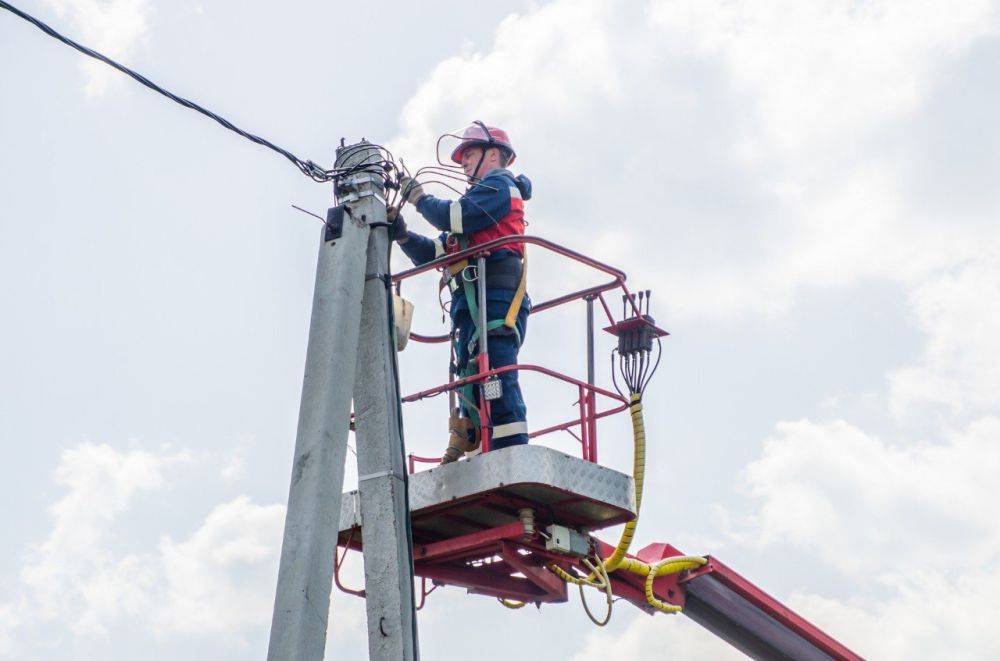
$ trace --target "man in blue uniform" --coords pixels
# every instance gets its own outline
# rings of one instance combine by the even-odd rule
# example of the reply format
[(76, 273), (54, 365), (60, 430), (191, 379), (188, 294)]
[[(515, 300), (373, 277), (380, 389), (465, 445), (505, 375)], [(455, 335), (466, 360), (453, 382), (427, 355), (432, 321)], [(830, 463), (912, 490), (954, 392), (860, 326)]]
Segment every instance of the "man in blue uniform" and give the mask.
[[(470, 183), (469, 190), (458, 200), (444, 200), (425, 193), (418, 182), (405, 177), (401, 183), (404, 197), (441, 234), (433, 239), (409, 231), (397, 210), (390, 210), (393, 237), (414, 264), (419, 265), (448, 254), (504, 237), (524, 234), (524, 201), (531, 198), (531, 183), (524, 175), (514, 176), (507, 168), (517, 156), (505, 131), (476, 122), (465, 131), (450, 159), (461, 165)], [(492, 248), (486, 262), (487, 351), (491, 370), (517, 363), (518, 351), (524, 339), (531, 302), (524, 289), (524, 244), (511, 243)], [(452, 415), (451, 438), (441, 463), (454, 461), (479, 445), (478, 428), (484, 424), (491, 429), (491, 450), (528, 443), (525, 406), (515, 370), (500, 374), (501, 396), (490, 401), (490, 420), (480, 421), (477, 410), (480, 387), (466, 388), (460, 393), (461, 415)], [(445, 269), (444, 275), (452, 292), (450, 313), (456, 341), (456, 359), (459, 377), (476, 374), (479, 334), (476, 295), (475, 269), (464, 262)]]

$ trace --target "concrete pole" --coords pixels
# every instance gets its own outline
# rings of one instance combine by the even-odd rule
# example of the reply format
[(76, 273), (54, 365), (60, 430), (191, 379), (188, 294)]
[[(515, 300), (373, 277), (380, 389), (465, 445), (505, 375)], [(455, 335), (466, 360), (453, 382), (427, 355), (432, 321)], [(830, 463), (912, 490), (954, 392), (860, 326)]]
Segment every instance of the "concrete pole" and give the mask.
[[(269, 661), (319, 661), (324, 656), (335, 550), (356, 363), (367, 247), (370, 233), (369, 227), (348, 217), (343, 224), (341, 237), (327, 241), (327, 227), (322, 229), (296, 442), (268, 654)], [(360, 155), (350, 147), (338, 150), (337, 167), (353, 163)]]
[[(369, 238), (354, 393), (356, 438), (362, 527), (369, 654), (371, 661), (412, 661), (418, 657), (413, 582), (412, 544), (408, 530), (407, 474), (400, 425), (395, 333), (391, 325), (391, 293), (385, 279), (388, 269), (388, 230), (377, 226)], [(377, 223), (385, 222), (385, 203), (376, 195), (369, 195), (352, 205), (354, 217)], [(381, 184), (373, 182), (364, 186), (381, 193)]]

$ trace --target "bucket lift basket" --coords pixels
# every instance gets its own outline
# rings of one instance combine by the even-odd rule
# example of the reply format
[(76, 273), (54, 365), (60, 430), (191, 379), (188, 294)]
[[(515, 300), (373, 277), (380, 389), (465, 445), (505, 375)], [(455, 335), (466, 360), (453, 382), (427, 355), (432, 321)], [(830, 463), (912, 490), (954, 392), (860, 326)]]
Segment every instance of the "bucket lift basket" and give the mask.
[[(538, 365), (518, 364), (490, 370), (488, 364), (475, 375), (402, 397), (404, 403), (421, 400), (513, 370), (538, 372), (577, 388), (579, 413), (574, 419), (529, 432), (530, 439), (561, 430), (569, 433), (581, 444), (579, 458), (539, 445), (517, 446), (489, 452), (489, 432), (484, 433), (482, 455), (416, 473), (418, 463), (438, 464), (440, 458), (409, 455), (409, 486), (415, 575), (421, 578), (418, 609), (423, 607), (427, 596), (441, 584), (466, 588), (470, 593), (537, 605), (567, 601), (567, 584), (548, 567), (587, 574), (586, 556), (608, 557), (614, 549), (590, 534), (636, 518), (633, 478), (597, 464), (597, 421), (630, 408), (627, 396), (594, 385), (594, 302), (599, 301), (611, 325), (604, 330), (618, 337), (619, 347), (664, 336), (625, 285), (624, 272), (539, 237), (522, 236), (516, 242), (538, 246), (611, 276), (609, 281), (533, 305), (532, 315), (579, 299), (587, 303), (587, 378), (586, 382)], [(652, 584), (653, 595), (661, 602), (683, 607), (682, 613), (753, 658), (808, 660), (832, 659), (857, 660), (862, 658), (710, 555), (700, 568), (657, 577)], [(342, 591), (363, 597), (364, 591), (344, 586), (339, 573), (349, 550), (362, 550), (365, 534), (357, 490), (343, 495), (338, 544), (345, 552), (335, 554), (335, 583)], [(620, 571), (609, 574), (612, 593), (651, 614), (656, 612), (647, 599), (644, 577)], [(491, 249), (511, 243), (511, 237), (503, 237), (392, 276), (398, 291), (402, 280), (463, 260), (481, 257)], [(649, 564), (683, 554), (670, 544), (654, 543), (629, 556)], [(625, 306), (622, 321), (615, 321), (604, 294), (619, 289)], [(449, 335), (431, 336), (410, 332), (411, 340), (426, 343), (448, 343)], [(480, 397), (480, 419), (489, 420), (487, 399)], [(597, 409), (597, 395), (612, 402), (603, 410)]]

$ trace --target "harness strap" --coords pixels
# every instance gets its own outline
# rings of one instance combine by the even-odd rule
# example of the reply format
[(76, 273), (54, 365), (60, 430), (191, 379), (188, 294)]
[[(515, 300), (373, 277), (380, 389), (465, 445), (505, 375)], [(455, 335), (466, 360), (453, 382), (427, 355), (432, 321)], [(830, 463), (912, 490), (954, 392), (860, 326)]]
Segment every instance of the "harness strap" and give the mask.
[[(463, 272), (469, 265), (469, 260), (464, 260), (448, 267), (449, 278), (448, 283), (453, 291), (459, 285), (454, 281), (460, 277), (470, 316), (476, 328), (469, 341), (468, 352), (469, 358), (464, 369), (460, 371), (459, 377), (464, 378), (475, 375), (478, 370), (472, 358), (473, 349), (478, 343), (481, 333), (488, 333), (503, 328), (512, 330), (519, 347), (522, 341), (520, 333), (516, 326), (516, 319), (526, 291), (527, 264), (526, 251), (522, 256), (521, 272), (515, 295), (504, 318), (487, 321), (485, 330), (480, 328), (479, 319), (479, 308), (475, 291), (471, 282), (464, 277)], [(475, 402), (474, 383), (460, 387), (457, 391), (467, 415), (476, 429), (482, 425)], [(495, 427), (493, 437), (498, 438), (527, 432), (526, 422), (516, 422)], [(459, 242), (459, 250), (468, 249), (468, 240), (464, 235), (455, 234)], [(477, 273), (476, 277), (485, 277), (490, 282), (488, 273)], [(456, 355), (460, 352), (456, 336), (455, 343)]]
[[(463, 280), (463, 285), (470, 315), (475, 325), (475, 329), (469, 341), (469, 352), (471, 360), (472, 349), (477, 343), (482, 331), (478, 321), (479, 317), (478, 306), (472, 285), (468, 280)], [(488, 320), (486, 326), (486, 333), (502, 328), (507, 327), (514, 333), (518, 346), (521, 346), (521, 337), (516, 325), (508, 327), (506, 324), (506, 319), (497, 319), (493, 320)], [(514, 315), (516, 321), (516, 309)]]
[[(514, 297), (511, 302), (504, 320), (504, 325), (509, 328), (514, 329), (517, 333), (516, 324), (516, 319), (526, 291), (526, 283), (528, 267), (526, 244), (521, 244), (522, 252), (522, 267), (521, 278)], [(520, 346), (520, 338), (518, 334), (518, 343)]]

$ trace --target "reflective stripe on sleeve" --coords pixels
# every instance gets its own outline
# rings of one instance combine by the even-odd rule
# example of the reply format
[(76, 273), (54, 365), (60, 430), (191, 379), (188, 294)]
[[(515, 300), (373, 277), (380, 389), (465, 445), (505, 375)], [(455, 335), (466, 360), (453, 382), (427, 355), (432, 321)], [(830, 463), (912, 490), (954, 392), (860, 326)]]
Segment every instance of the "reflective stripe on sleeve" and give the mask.
[(511, 436), (518, 434), (528, 434), (528, 429), (526, 421), (519, 421), (500, 425), (496, 425), (493, 429), (492, 438), (501, 438)]
[(451, 232), (457, 234), (463, 234), (462, 209), (459, 201), (453, 201), (450, 206), (450, 224)]

